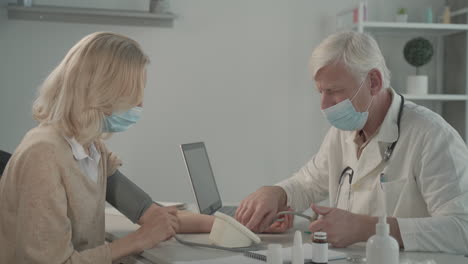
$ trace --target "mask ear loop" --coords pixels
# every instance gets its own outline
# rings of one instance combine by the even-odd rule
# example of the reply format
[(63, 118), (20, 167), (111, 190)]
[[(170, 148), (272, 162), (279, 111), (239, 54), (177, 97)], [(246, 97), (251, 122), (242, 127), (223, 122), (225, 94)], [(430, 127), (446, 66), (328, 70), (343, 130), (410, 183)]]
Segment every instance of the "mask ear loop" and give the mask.
[(367, 113), (368, 111), (369, 110), (371, 105), (372, 105), (373, 100), (375, 97), (376, 96), (372, 96), (371, 100), (366, 110)]
[[(352, 102), (354, 98), (355, 98), (360, 91), (363, 85), (367, 78), (367, 76), (361, 83), (361, 84), (358, 90), (353, 96), (350, 100)], [(369, 112), (367, 111), (369, 110), (371, 105), (372, 105), (373, 100), (375, 96), (372, 96), (372, 98), (365, 112)]]
[(354, 94), (350, 100), (350, 101), (354, 101), (353, 100), (357, 95), (360, 91), (364, 83), (367, 78), (367, 76), (361, 83), (359, 88), (358, 91)]

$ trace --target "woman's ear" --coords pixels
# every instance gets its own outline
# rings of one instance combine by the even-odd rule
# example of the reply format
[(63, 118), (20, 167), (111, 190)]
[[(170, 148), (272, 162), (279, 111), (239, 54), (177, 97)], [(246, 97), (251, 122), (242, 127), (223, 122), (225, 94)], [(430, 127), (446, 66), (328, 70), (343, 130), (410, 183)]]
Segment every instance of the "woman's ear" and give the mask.
[(112, 114), (112, 106), (108, 105), (106, 106), (105, 106), (100, 109), (105, 116), (111, 116)]
[(383, 87), (383, 81), (381, 72), (377, 69), (372, 69), (369, 73), (371, 85), (370, 87), (371, 89), (371, 95), (373, 96), (379, 93)]

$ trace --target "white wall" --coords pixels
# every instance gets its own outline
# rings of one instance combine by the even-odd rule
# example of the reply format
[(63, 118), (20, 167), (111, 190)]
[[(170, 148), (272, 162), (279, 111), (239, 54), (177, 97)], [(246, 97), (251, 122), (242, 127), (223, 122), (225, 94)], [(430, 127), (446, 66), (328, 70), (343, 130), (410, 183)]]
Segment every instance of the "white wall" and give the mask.
[[(179, 17), (172, 28), (149, 28), (7, 20), (5, 8), (0, 9), (0, 114), (1, 130), (0, 149), (13, 151), (26, 131), (34, 126), (30, 113), (31, 103), (35, 96), (35, 89), (75, 42), (87, 34), (97, 31), (112, 31), (127, 35), (139, 41), (153, 62), (148, 68), (148, 81), (144, 104), (144, 117), (133, 129), (114, 136), (108, 143), (111, 149), (119, 154), (125, 162), (122, 171), (157, 200), (171, 200), (194, 201), (178, 144), (201, 140), (205, 141), (224, 201), (237, 201), (262, 185), (272, 184), (290, 175), (306, 162), (317, 150), (328, 126), (319, 109), (319, 99), (307, 70), (307, 62), (312, 49), (327, 35), (334, 31), (334, 16), (336, 12), (351, 5), (351, 0), (298, 0), (292, 1), (270, 0), (172, 0), (172, 9)], [(384, 4), (383, 0), (375, 0), (374, 4)], [(394, 13), (393, 0), (389, 12)]]

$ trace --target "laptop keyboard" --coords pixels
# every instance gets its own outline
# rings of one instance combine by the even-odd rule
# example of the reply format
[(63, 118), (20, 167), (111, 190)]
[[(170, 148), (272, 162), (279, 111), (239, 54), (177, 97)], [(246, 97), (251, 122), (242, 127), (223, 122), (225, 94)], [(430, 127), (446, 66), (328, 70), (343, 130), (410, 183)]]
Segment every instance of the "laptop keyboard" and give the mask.
[(228, 215), (232, 217), (234, 217), (235, 213), (237, 209), (237, 207), (235, 206), (225, 206), (221, 207), (218, 211)]

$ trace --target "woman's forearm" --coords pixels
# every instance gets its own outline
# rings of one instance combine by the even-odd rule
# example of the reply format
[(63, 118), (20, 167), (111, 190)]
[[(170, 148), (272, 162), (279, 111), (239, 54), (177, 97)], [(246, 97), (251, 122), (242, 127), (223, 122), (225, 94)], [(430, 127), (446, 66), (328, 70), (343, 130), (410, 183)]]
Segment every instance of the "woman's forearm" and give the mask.
[[(180, 226), (176, 233), (206, 233), (210, 232), (214, 221), (214, 216), (201, 214), (197, 214), (189, 212), (190, 211), (178, 210), (177, 215)], [(140, 219), (139, 218), (138, 224), (142, 225), (153, 217), (155, 216), (155, 211), (159, 206), (153, 203), (146, 211)]]
[(196, 214), (186, 211), (179, 211), (178, 216), (180, 223), (180, 228), (177, 233), (210, 233), (214, 220), (214, 216), (201, 214)]
[(113, 262), (126, 256), (139, 253), (143, 250), (139, 248), (138, 230), (124, 237), (116, 240), (110, 243), (109, 246), (111, 250), (111, 254), (112, 260)]

